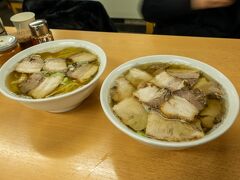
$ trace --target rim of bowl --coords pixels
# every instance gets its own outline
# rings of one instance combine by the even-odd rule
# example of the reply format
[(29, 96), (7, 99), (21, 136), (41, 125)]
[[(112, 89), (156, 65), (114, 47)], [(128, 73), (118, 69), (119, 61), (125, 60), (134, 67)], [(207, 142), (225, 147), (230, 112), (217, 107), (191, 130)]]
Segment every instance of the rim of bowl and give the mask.
[[(232, 125), (236, 119), (238, 115), (239, 111), (239, 97), (237, 92), (234, 86), (230, 80), (222, 73), (215, 68), (205, 63), (198, 60), (182, 56), (170, 55), (151, 55), (149, 56), (145, 56), (133, 59), (121, 65), (116, 68), (107, 76), (102, 85), (100, 92), (100, 99), (102, 108), (104, 112), (107, 117), (112, 123), (115, 126), (121, 131), (133, 138), (142, 142), (153, 145), (161, 147), (170, 148), (181, 148), (190, 147), (203, 144), (213, 140), (225, 133)], [(196, 140), (179, 142), (171, 142), (160, 140), (150, 138), (139, 135), (134, 131), (128, 127), (123, 123), (121, 121), (113, 112), (109, 104), (110, 97), (109, 92), (113, 82), (117, 78), (129, 69), (138, 65), (159, 62), (165, 62), (170, 64), (171, 60), (165, 60), (161, 59), (157, 60), (157, 58), (172, 58), (172, 64), (184, 64), (188, 66), (192, 67), (201, 71), (208, 75), (209, 74), (200, 68), (204, 67), (220, 76), (230, 87), (231, 92), (234, 96), (233, 100), (235, 100), (234, 106), (236, 110), (234, 112), (231, 119), (228, 120), (228, 123), (223, 126), (219, 125), (218, 127), (208, 134), (201, 138)], [(214, 78), (215, 77), (210, 76), (212, 78), (222, 85), (223, 84)], [(225, 91), (226, 95), (228, 95), (228, 91), (223, 87)], [(148, 62), (144, 60), (153, 58)], [(229, 97), (226, 98), (229, 100)]]
[[(100, 63), (99, 69), (95, 77), (88, 83), (72, 91), (59, 95), (51, 97), (44, 98), (38, 99), (30, 99), (19, 96), (14, 93), (10, 91), (6, 85), (6, 79), (10, 72), (6, 75), (4, 80), (6, 88), (9, 91), (6, 91), (1, 88), (0, 87), (0, 92), (6, 96), (7, 97), (14, 100), (28, 102), (44, 102), (52, 100), (54, 100), (69, 96), (73, 94), (75, 94), (86, 89), (98, 80), (103, 73), (106, 67), (107, 63), (107, 58), (105, 53), (102, 48), (95, 44), (88, 41), (83, 40), (71, 39), (63, 39), (61, 40), (56, 40), (47, 42), (33, 46), (22, 51), (18, 53), (12, 57), (5, 63), (3, 65), (0, 69), (0, 75), (4, 73), (5, 68), (9, 67), (9, 65), (12, 61), (16, 61), (15, 59), (23, 54), (27, 52), (30, 52), (38, 47), (43, 47), (47, 44), (51, 44), (56, 45), (56, 43), (63, 43), (63, 44), (59, 44), (59, 47), (53, 47), (48, 50), (52, 51), (50, 50), (64, 49), (62, 48), (70, 46), (68, 45), (63, 45), (64, 43), (79, 43), (79, 45), (75, 45), (75, 47), (81, 47), (86, 49), (90, 51), (91, 52), (95, 53), (95, 51), (89, 48), (83, 46), (92, 46), (102, 53), (102, 60), (98, 55)], [(42, 52), (47, 51), (47, 48), (41, 48), (39, 52)], [(15, 62), (12, 66), (16, 65), (16, 63), (21, 61), (22, 60)], [(33, 53), (27, 53), (28, 55), (24, 56), (26, 57)], [(35, 54), (38, 51), (34, 51)], [(73, 44), (71, 45), (74, 46)]]

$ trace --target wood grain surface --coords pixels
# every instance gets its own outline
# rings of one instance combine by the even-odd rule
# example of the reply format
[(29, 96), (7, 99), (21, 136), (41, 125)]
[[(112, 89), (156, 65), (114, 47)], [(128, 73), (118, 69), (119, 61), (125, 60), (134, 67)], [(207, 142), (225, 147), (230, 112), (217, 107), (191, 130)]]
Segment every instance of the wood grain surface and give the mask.
[[(99, 99), (99, 93), (101, 85), (104, 79), (114, 68), (127, 61), (141, 56), (159, 54), (181, 55), (197, 59), (213, 66), (222, 72), (233, 82), (239, 93), (240, 89), (240, 40), (226, 39), (186, 37), (151, 35), (91, 32), (58, 30), (52, 30), (55, 39), (80, 39), (90, 41), (100, 46), (107, 53), (108, 64), (106, 70), (102, 76), (94, 93), (77, 108), (69, 112), (56, 114), (30, 109), (0, 94), (0, 180), (23, 180), (64, 179), (68, 180), (89, 179), (158, 179), (184, 180), (188, 179), (192, 180), (199, 179), (223, 180), (240, 179), (240, 121), (239, 117), (230, 129), (219, 138), (207, 144), (193, 148), (179, 151), (173, 151), (163, 150), (140, 143), (124, 134), (114, 127), (103, 113)], [(7, 29), (9, 33), (13, 31), (12, 27)]]

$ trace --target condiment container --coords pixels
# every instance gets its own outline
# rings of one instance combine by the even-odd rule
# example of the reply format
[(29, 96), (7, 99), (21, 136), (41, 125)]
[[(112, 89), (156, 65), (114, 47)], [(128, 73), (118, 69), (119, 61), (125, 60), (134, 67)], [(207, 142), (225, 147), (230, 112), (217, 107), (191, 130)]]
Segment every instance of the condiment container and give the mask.
[(14, 55), (19, 52), (20, 52), (21, 49), (18, 43), (17, 44), (17, 40), (16, 37), (15, 37), (11, 35), (2, 35), (4, 36), (0, 36), (0, 65), (1, 65)]
[(31, 32), (29, 28), (29, 23), (33, 22), (35, 19), (35, 14), (32, 12), (24, 12), (20, 13), (13, 15), (10, 19), (15, 27), (16, 27), (17, 33), (16, 31), (16, 36), (20, 45), (22, 49), (25, 49), (31, 46), (32, 46), (31, 36)]
[(2, 21), (0, 17), (0, 36), (3, 35), (7, 35), (7, 33), (5, 29)]
[(43, 42), (53, 41), (54, 39), (52, 34), (48, 27), (47, 22), (45, 19), (40, 19), (38, 20), (37, 20), (29, 24), (30, 30), (31, 28), (32, 38), (32, 42), (34, 45), (36, 44), (45, 43)]

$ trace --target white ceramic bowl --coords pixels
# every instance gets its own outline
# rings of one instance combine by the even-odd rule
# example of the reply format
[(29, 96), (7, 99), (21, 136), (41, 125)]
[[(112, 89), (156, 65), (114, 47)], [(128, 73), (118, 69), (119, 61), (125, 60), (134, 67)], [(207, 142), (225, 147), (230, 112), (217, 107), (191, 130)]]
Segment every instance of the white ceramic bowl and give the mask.
[[(144, 143), (156, 146), (161, 148), (168, 149), (182, 149), (187, 148), (206, 143), (218, 137), (228, 130), (231, 126), (235, 120), (238, 114), (239, 110), (239, 97), (235, 88), (228, 78), (226, 77), (220, 72), (214, 68), (202, 62), (192, 59), (184, 57), (168, 55), (156, 55), (150, 56), (142, 57), (129, 61), (121, 65), (117, 68), (112, 71), (105, 80), (101, 88), (100, 97), (102, 107), (106, 115), (111, 122), (120, 130), (131, 137), (135, 139)], [(227, 108), (225, 117), (218, 127), (211, 132), (200, 139), (186, 142), (170, 142), (153, 139), (139, 135), (122, 123), (119, 119), (113, 112), (109, 104), (110, 100), (110, 90), (113, 84), (114, 80), (129, 69), (142, 64), (151, 63), (156, 62), (162, 62), (178, 64), (184, 64), (188, 66), (196, 68), (200, 70), (208, 75), (217, 81), (223, 87), (226, 92), (226, 98)]]
[[(76, 107), (86, 98), (91, 94), (97, 84), (97, 82), (104, 70), (106, 66), (106, 56), (103, 50), (98, 46), (92, 43), (85, 41), (79, 40), (67, 39), (65, 40), (59, 40), (48, 42), (31, 47), (25, 50), (20, 52), (7, 61), (0, 69), (0, 92), (7, 97), (22, 103), (30, 108), (48, 111), (51, 112), (63, 112), (68, 111)], [(56, 51), (70, 46), (75, 47), (82, 47), (87, 49), (95, 54), (99, 57), (100, 65), (99, 70), (95, 77), (87, 84), (75, 90), (65, 94), (47, 98), (41, 99), (27, 99), (16, 95), (10, 91), (6, 85), (6, 79), (9, 74), (14, 70), (16, 64), (24, 58), (34, 53), (44, 52), (49, 51)]]

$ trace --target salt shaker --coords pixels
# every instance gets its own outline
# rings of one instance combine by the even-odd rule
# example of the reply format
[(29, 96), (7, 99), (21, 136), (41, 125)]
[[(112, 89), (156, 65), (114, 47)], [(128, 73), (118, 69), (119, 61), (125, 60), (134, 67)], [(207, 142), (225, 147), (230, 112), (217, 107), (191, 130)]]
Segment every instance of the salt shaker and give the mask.
[(32, 42), (34, 45), (50, 41), (53, 41), (54, 39), (52, 34), (48, 27), (47, 22), (47, 21), (43, 19), (38, 19), (40, 20), (37, 20), (29, 24), (30, 30), (31, 30), (32, 38)]

